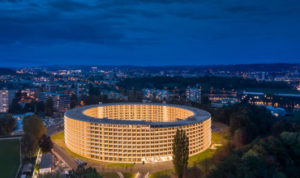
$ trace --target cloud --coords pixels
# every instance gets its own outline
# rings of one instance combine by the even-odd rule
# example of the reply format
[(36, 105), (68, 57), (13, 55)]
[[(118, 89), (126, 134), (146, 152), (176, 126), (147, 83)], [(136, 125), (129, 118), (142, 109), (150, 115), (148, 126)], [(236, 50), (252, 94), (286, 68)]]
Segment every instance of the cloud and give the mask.
[(50, 6), (59, 10), (66, 11), (70, 11), (83, 10), (94, 9), (94, 7), (87, 3), (79, 2), (71, 0), (56, 0), (49, 3)]
[(208, 13), (201, 11), (193, 9), (184, 9), (186, 10), (172, 11), (171, 10), (170, 14), (178, 17), (191, 19), (194, 20), (198, 20), (211, 19), (215, 19), (220, 17), (220, 16), (216, 14)]
[(232, 13), (237, 13), (244, 12), (242, 13), (255, 12), (260, 11), (266, 9), (262, 6), (252, 5), (240, 5), (236, 6), (233, 6), (226, 8), (223, 9), (225, 10)]
[(23, 1), (21, 0), (0, 0), (0, 2), (8, 2), (13, 3)]
[[(10, 45), (29, 46), (44, 46), (62, 44), (79, 45), (84, 44), (88, 44), (110, 48), (125, 48), (130, 47), (142, 48), (151, 46), (156, 49), (157, 44), (162, 44), (171, 51), (189, 46), (193, 42), (195, 46), (200, 46), (204, 43), (230, 41), (230, 42), (241, 39), (251, 39), (253, 44), (256, 42), (252, 39), (264, 39), (268, 36), (283, 38), (288, 38), (288, 36), (295, 36), (295, 42), (299, 39), (296, 32), (299, 28), (295, 19), (299, 18), (300, 8), (300, 3), (292, 0), (268, 0), (264, 1), (256, 0), (244, 0), (246, 1), (232, 0), (223, 1), (217, 0), (130, 0), (126, 1), (122, 0), (58, 0), (40, 1), (28, 0), (24, 1), (20, 0), (0, 0), (0, 45), (5, 46)], [(293, 24), (293, 28), (288, 26)]]

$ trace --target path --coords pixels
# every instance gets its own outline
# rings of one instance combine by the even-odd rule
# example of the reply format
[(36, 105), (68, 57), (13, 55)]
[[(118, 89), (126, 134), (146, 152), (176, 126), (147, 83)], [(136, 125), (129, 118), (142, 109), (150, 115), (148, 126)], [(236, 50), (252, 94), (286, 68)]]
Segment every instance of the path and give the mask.
[(121, 172), (117, 171), (116, 173), (118, 174), (120, 178), (124, 178), (123, 174)]
[(61, 157), (67, 165), (69, 165), (72, 169), (76, 169), (77, 167), (77, 165), (73, 158), (70, 156), (69, 155), (66, 151), (58, 146), (54, 143), (53, 147), (53, 151)]
[(0, 137), (0, 140), (9, 140), (20, 139), (23, 137), (21, 136), (10, 136), (8, 137)]

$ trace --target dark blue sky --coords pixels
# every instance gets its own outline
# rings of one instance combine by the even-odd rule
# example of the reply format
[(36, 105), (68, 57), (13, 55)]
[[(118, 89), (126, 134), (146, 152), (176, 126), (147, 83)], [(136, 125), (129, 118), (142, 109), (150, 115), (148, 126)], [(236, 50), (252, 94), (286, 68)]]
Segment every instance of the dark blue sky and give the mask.
[(0, 58), (1, 66), (24, 66), (58, 64), (134, 65), (195, 65), (249, 63), (300, 62), (300, 0), (294, 0), (81, 0), (51, 0), (47, 1), (27, 0), (0, 0)]

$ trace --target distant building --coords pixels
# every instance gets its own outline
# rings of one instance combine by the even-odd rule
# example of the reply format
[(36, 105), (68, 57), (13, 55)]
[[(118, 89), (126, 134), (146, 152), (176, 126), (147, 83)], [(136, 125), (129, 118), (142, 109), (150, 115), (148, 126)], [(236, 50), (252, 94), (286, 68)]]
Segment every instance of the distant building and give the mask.
[(123, 100), (127, 101), (128, 100), (128, 96), (125, 96), (118, 92), (112, 91), (106, 91), (108, 92), (103, 92), (105, 96), (106, 94), (108, 98), (108, 99)]
[(300, 110), (300, 94), (289, 94), (277, 93), (273, 95), (274, 101), (274, 106), (277, 107), (282, 107), (288, 109), (289, 111), (296, 110)]
[(240, 101), (244, 101), (249, 103), (251, 104), (269, 106), (274, 106), (275, 108), (280, 107), (285, 109), (288, 111), (300, 110), (300, 94), (288, 94), (282, 93), (268, 94), (261, 92), (242, 92), (244, 93), (240, 93), (239, 96)]
[(218, 102), (222, 100), (231, 100), (231, 99), (235, 100), (239, 99), (237, 97), (237, 92), (229, 91), (223, 91), (220, 93), (221, 92), (217, 93), (211, 93), (204, 95), (208, 97), (209, 101), (213, 103), (214, 102)]
[(89, 94), (89, 88), (87, 84), (85, 83), (77, 83), (76, 86), (76, 94), (78, 98), (82, 98), (84, 96), (88, 96)]
[(21, 93), (24, 93), (27, 97), (34, 98), (36, 93), (37, 93), (37, 90), (39, 89), (33, 88), (29, 88), (21, 90)]
[(0, 112), (5, 113), (3, 112), (8, 112), (9, 108), (9, 104), (10, 105), (12, 101), (15, 96), (16, 92), (16, 90), (12, 90), (2, 89), (4, 90), (0, 90)]
[(300, 82), (296, 87), (297, 90), (300, 91)]
[(186, 90), (186, 100), (189, 101), (197, 103), (201, 103), (201, 90), (200, 86), (199, 88), (192, 88), (188, 87)]
[[(239, 96), (240, 100), (243, 101), (247, 102), (251, 104), (260, 105), (269, 105), (266, 103), (266, 99), (265, 97), (266, 97), (265, 93), (261, 92), (247, 92), (245, 91), (239, 94)], [(272, 105), (272, 103), (269, 104), (270, 105)]]
[(43, 154), (41, 160), (39, 170), (39, 174), (43, 175), (44, 174), (51, 173), (52, 171), (52, 154), (50, 153), (46, 153), (48, 154)]
[(153, 89), (145, 88), (147, 89), (143, 89), (143, 97), (146, 99), (152, 100), (155, 99), (160, 101), (164, 100), (168, 100), (170, 95), (170, 92), (168, 90), (164, 89)]
[(225, 99), (221, 99), (217, 101), (211, 103), (212, 108), (213, 107), (220, 108), (222, 107), (227, 106), (234, 104), (238, 102), (238, 100), (234, 98), (227, 98)]
[(26, 178), (27, 174), (28, 176), (32, 174), (33, 167), (32, 163), (28, 163), (24, 165), (22, 171), (22, 176), (23, 174), (25, 178)]
[(59, 112), (66, 112), (70, 107), (70, 97), (67, 95), (62, 94), (58, 93), (44, 92), (40, 92), (38, 96), (38, 100), (41, 101), (45, 102), (48, 98), (52, 98), (53, 102), (53, 108)]

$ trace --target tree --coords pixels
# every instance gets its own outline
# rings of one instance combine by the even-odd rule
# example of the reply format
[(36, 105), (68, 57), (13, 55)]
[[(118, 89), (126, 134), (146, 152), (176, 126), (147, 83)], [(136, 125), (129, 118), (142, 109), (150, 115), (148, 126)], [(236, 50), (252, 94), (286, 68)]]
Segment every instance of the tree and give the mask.
[(54, 111), (53, 106), (53, 100), (50, 96), (49, 99), (48, 97), (45, 103), (45, 115), (48, 116), (52, 116)]
[[(266, 136), (271, 133), (271, 129), (273, 124), (275, 120), (271, 113), (263, 107), (253, 105), (246, 103), (238, 103), (215, 111), (214, 110), (212, 114), (216, 121), (219, 121), (225, 124), (229, 124), (230, 128), (230, 133), (232, 137), (237, 136), (235, 141), (239, 140), (244, 142), (238, 144), (235, 142), (236, 145), (240, 145), (241, 146), (249, 143), (256, 138)], [(235, 132), (240, 129), (243, 129), (237, 132)]]
[(98, 87), (95, 87), (91, 84), (89, 84), (89, 96), (94, 96), (92, 95), (97, 96), (101, 95), (100, 94), (100, 91)]
[(13, 118), (12, 115), (8, 114), (2, 114), (4, 115), (0, 115), (0, 135), (9, 135), (13, 130), (16, 126), (17, 125), (16, 123), (16, 119)]
[(201, 104), (205, 105), (209, 105), (210, 103), (209, 97), (204, 95), (201, 97)]
[(173, 150), (173, 162), (176, 173), (177, 174), (179, 178), (182, 178), (187, 168), (189, 155), (189, 140), (184, 130), (177, 130), (175, 136), (174, 135)]
[(214, 168), (210, 170), (208, 177), (214, 178), (233, 177), (299, 177), (300, 157), (300, 132), (284, 132), (275, 137), (271, 136), (255, 140), (250, 144), (246, 146), (239, 149), (232, 151), (223, 159), (218, 162), (214, 162)]
[(191, 168), (189, 170), (188, 168), (186, 175), (185, 173), (185, 177), (192, 178), (201, 178), (206, 176), (203, 176), (203, 173), (200, 168), (195, 165)]
[(100, 176), (97, 172), (95, 168), (90, 167), (86, 169), (83, 167), (85, 166), (79, 165), (76, 170), (72, 169), (73, 170), (69, 171), (69, 177), (72, 178), (102, 178), (102, 176)]
[(71, 97), (70, 102), (70, 107), (71, 109), (77, 106), (78, 102), (77, 96), (73, 94)]
[(246, 136), (246, 132), (245, 129), (241, 128), (240, 128), (236, 130), (233, 136), (232, 141), (233, 143), (236, 148), (240, 148), (242, 146), (246, 144), (247, 140)]
[(90, 95), (92, 96), (88, 96), (84, 98), (84, 104), (86, 105), (99, 104), (100, 100), (100, 97), (95, 95)]
[(43, 136), (39, 139), (38, 144), (44, 154), (45, 153), (51, 152), (52, 148), (53, 148), (53, 144), (51, 138), (45, 134), (43, 135), (41, 135)]
[(34, 112), (34, 104), (32, 103), (26, 103), (23, 109), (23, 113), (32, 112)]
[(23, 128), (24, 132), (32, 135), (35, 139), (37, 142), (40, 139), (42, 135), (46, 133), (46, 129), (43, 123), (37, 115), (32, 115), (24, 118), (23, 123)]
[(35, 102), (34, 105), (34, 110), (35, 114), (42, 113), (45, 111), (45, 107), (44, 102), (40, 101), (39, 102)]
[(31, 158), (35, 156), (37, 152), (38, 148), (38, 146), (37, 142), (34, 137), (34, 136), (29, 133), (25, 133), (22, 138), (21, 141), (21, 152), (24, 157)]
[(9, 113), (18, 114), (22, 113), (22, 106), (19, 104), (17, 99), (15, 97), (12, 101), (12, 102), (9, 107)]

